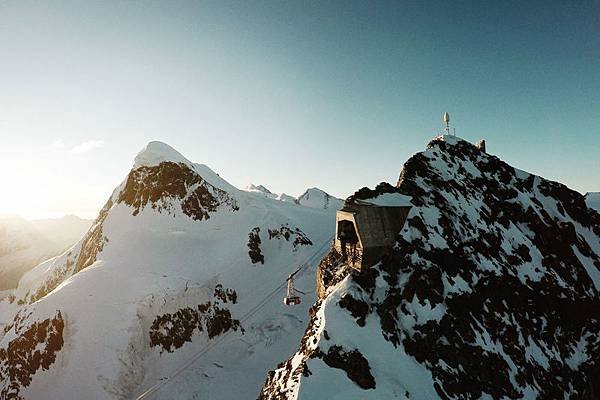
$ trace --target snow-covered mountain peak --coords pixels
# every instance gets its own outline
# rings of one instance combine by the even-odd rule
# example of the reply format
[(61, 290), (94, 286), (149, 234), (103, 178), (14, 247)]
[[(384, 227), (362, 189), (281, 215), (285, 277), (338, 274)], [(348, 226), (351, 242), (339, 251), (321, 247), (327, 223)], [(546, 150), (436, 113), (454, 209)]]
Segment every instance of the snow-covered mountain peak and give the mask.
[(192, 163), (176, 150), (170, 146), (163, 142), (157, 141), (150, 141), (141, 152), (139, 152), (135, 158), (134, 169), (142, 166), (149, 167), (156, 166), (163, 162), (169, 162), (189, 164)]
[(263, 185), (259, 185), (249, 184), (245, 189), (245, 190), (250, 191), (257, 191), (269, 194), (273, 194), (271, 191), (264, 186)]
[(277, 194), (276, 194), (272, 192), (267, 188), (265, 186), (261, 185), (250, 184), (244, 188), (244, 191), (257, 194), (262, 195), (265, 197), (275, 199), (277, 198)]
[(278, 200), (286, 202), (296, 203), (297, 199), (296, 198), (285, 193), (281, 193), (277, 198), (277, 200)]
[[(310, 287), (315, 279), (310, 267), (323, 256), (333, 235), (332, 210), (307, 208), (239, 190), (228, 183), (206, 165), (193, 163), (164, 143), (152, 142), (137, 156), (135, 166), (115, 189), (91, 227), (80, 241), (61, 255), (38, 265), (21, 278), (17, 287), (0, 300), (0, 400), (7, 398), (92, 398), (105, 400), (135, 398), (164, 381), (165, 376), (173, 377), (173, 384), (151, 398), (191, 398), (200, 393), (207, 398), (217, 398), (227, 391), (234, 398), (248, 397), (248, 393), (258, 393), (262, 378), (271, 365), (288, 354), (304, 331), (303, 319), (315, 298), (314, 292), (305, 291), (302, 303), (291, 309), (282, 304), (287, 276), (297, 271), (295, 284), (299, 291)], [(201, 351), (202, 359), (175, 381), (175, 371)], [(84, 367), (90, 363), (99, 367), (92, 374)], [(206, 373), (196, 376), (198, 366)]]
[(308, 189), (300, 196), (298, 198), (296, 202), (299, 204), (307, 207), (325, 209), (337, 209), (341, 208), (343, 204), (343, 200), (334, 197), (319, 188), (314, 187)]

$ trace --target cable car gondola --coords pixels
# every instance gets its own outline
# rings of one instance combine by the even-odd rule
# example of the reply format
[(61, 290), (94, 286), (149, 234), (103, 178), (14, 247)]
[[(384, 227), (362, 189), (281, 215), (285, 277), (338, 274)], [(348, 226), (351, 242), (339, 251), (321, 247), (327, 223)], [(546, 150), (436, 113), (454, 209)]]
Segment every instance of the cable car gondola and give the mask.
[(306, 294), (301, 291), (294, 288), (293, 283), (293, 279), (296, 274), (300, 271), (302, 267), (299, 267), (296, 271), (289, 275), (287, 279), (286, 278), (287, 284), (287, 288), (286, 295), (283, 301), (284, 304), (288, 306), (301, 304), (301, 298), (295, 293)]

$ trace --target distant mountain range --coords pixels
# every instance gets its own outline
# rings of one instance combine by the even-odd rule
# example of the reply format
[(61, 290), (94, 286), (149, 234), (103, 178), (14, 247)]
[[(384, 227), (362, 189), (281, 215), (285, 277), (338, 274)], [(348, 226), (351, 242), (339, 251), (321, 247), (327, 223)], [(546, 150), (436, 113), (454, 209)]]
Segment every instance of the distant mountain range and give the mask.
[(244, 189), (244, 190), (248, 192), (257, 194), (269, 198), (287, 202), (292, 202), (307, 207), (323, 209), (334, 209), (336, 210), (342, 207), (344, 202), (343, 200), (332, 196), (318, 188), (308, 188), (303, 194), (296, 198), (284, 193), (278, 195), (272, 192), (263, 185), (257, 185), (251, 184)]
[(80, 239), (91, 224), (92, 220), (86, 220), (70, 215), (61, 218), (32, 220), (26, 220), (17, 216), (8, 216), (0, 217), (0, 291), (17, 287), (18, 281), (22, 275), (42, 261), (58, 255)]

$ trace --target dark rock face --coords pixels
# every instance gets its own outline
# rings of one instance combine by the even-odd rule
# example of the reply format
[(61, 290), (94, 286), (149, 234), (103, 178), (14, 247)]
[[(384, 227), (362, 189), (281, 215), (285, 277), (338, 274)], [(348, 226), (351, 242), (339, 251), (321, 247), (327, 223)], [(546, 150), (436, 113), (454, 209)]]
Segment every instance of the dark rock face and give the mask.
[(311, 358), (322, 358), (325, 363), (332, 368), (340, 369), (345, 371), (349, 379), (356, 383), (359, 387), (366, 390), (375, 388), (375, 380), (370, 371), (369, 363), (358, 350), (346, 351), (341, 346), (333, 346), (328, 349), (326, 354), (318, 350), (311, 355)]
[(7, 346), (0, 349), (0, 380), (3, 384), (0, 388), (0, 400), (17, 399), (23, 399), (20, 393), (23, 388), (27, 387), (38, 370), (48, 370), (55, 361), (57, 353), (62, 349), (64, 342), (63, 338), (64, 320), (59, 310), (54, 317), (26, 326), (21, 323), (26, 319), (16, 315), (13, 326), (16, 337), (9, 341)]
[[(375, 305), (379, 312), (388, 300), (397, 306), (415, 299), (422, 304), (443, 305), (448, 309), (440, 321), (416, 325), (414, 335), (404, 334), (396, 316), (392, 314), (387, 325), (381, 317), (383, 335), (396, 346), (402, 342), (407, 352), (433, 372), (439, 396), (476, 398), (487, 392), (494, 398), (522, 398), (521, 386), (537, 387), (542, 398), (562, 398), (565, 393), (582, 396), (589, 391), (589, 384), (597, 379), (585, 371), (596, 369), (600, 361), (598, 351), (578, 368), (571, 368), (567, 362), (580, 339), (590, 350), (598, 347), (600, 327), (600, 303), (598, 292), (577, 253), (583, 254), (592, 261), (591, 268), (600, 269), (600, 260), (584, 236), (575, 229), (575, 223), (592, 230), (597, 245), (600, 234), (600, 218), (586, 207), (582, 196), (563, 185), (522, 173), (493, 156), (483, 156), (480, 150), (464, 141), (452, 146), (439, 141), (431, 143), (456, 177), (444, 176), (423, 157), (413, 157), (409, 162), (414, 168), (404, 174), (398, 185), (401, 190), (414, 196), (418, 203), (439, 210), (438, 226), (425, 223), (420, 212), (412, 222), (422, 234), (402, 237), (395, 255), (397, 261), (389, 265), (386, 278), (390, 284), (389, 295), (383, 303)], [(516, 368), (514, 375), (517, 385), (511, 382), (512, 371), (505, 357), (475, 343), (484, 334), (502, 346)], [(527, 355), (528, 343), (547, 350), (548, 365), (544, 369)], [(443, 237), (449, 247), (427, 251), (424, 240), (433, 231)], [(468, 283), (470, 290), (448, 293), (444, 280), (451, 284), (459, 279)], [(470, 216), (460, 207), (477, 199), (483, 202), (477, 216)], [(474, 176), (463, 170), (465, 161), (473, 163), (483, 176)], [(394, 276), (408, 273), (406, 285), (398, 285)], [(515, 240), (505, 240), (511, 227), (520, 231)], [(482, 269), (485, 260), (493, 260), (494, 270)], [(416, 183), (420, 177), (431, 189), (424, 191)], [(554, 359), (549, 358), (551, 348), (560, 355)], [(533, 260), (530, 249), (539, 254)]]
[(118, 202), (127, 204), (133, 208), (133, 215), (137, 215), (147, 205), (160, 212), (173, 212), (174, 202), (179, 203), (184, 214), (193, 219), (199, 221), (210, 218), (210, 213), (216, 211), (221, 206), (234, 211), (239, 209), (235, 200), (226, 192), (210, 184), (194, 171), (184, 164), (171, 162), (163, 162), (156, 166), (149, 167), (145, 166), (132, 170), (128, 176), (125, 186), (119, 195)]
[(346, 294), (338, 303), (341, 308), (345, 308), (350, 312), (353, 317), (357, 318), (356, 322), (360, 326), (364, 326), (366, 317), (369, 311), (369, 304), (364, 301), (359, 299), (355, 299), (351, 294)]
[(313, 244), (311, 240), (297, 227), (293, 229), (287, 225), (283, 225), (277, 229), (268, 229), (269, 240), (284, 240), (289, 241), (293, 238), (292, 244), (295, 250), (298, 246), (304, 246)]
[(210, 339), (232, 330), (236, 331), (241, 328), (239, 320), (232, 318), (230, 310), (220, 304), (237, 303), (237, 293), (232, 289), (224, 289), (220, 284), (215, 287), (213, 302), (209, 301), (196, 306), (182, 308), (173, 313), (169, 313), (157, 316), (153, 322), (149, 334), (151, 347), (159, 346), (168, 352), (173, 352), (192, 340), (192, 336), (197, 332), (205, 332)]
[[(432, 374), (431, 387), (440, 399), (480, 398), (486, 394), (494, 399), (557, 398), (597, 399), (600, 393), (600, 256), (600, 215), (586, 207), (583, 196), (563, 185), (520, 171), (464, 141), (433, 140), (425, 152), (417, 154), (406, 162), (396, 189), (382, 184), (375, 190), (361, 189), (353, 197), (365, 199), (393, 190), (412, 196), (413, 207), (393, 251), (367, 273), (351, 275), (342, 290), (330, 293), (339, 301), (318, 303), (325, 320), (346, 314), (358, 324), (352, 334), (359, 344), (364, 324), (377, 324), (388, 347), (379, 351), (409, 355)], [(303, 366), (293, 370), (287, 363), (268, 377), (263, 390), (263, 398), (287, 398), (301, 379), (305, 386), (318, 379), (312, 367), (312, 374), (303, 374)], [(328, 328), (330, 339), (324, 338), (319, 327), (324, 321), (317, 318), (312, 320), (298, 352), (308, 361), (327, 339), (329, 348), (346, 345), (336, 339), (337, 335)], [(331, 277), (342, 267), (328, 261), (321, 273), (328, 286), (337, 283)], [(397, 379), (388, 382), (402, 382), (404, 365), (398, 365)], [(378, 362), (376, 356), (362, 352), (372, 364)], [(374, 376), (379, 390), (382, 377)], [(416, 391), (409, 398), (421, 398)]]
[(260, 244), (262, 243), (260, 237), (260, 228), (255, 226), (249, 234), (249, 240), (247, 245), (249, 249), (248, 253), (252, 263), (255, 264), (259, 262), (264, 265), (264, 256), (261, 251)]

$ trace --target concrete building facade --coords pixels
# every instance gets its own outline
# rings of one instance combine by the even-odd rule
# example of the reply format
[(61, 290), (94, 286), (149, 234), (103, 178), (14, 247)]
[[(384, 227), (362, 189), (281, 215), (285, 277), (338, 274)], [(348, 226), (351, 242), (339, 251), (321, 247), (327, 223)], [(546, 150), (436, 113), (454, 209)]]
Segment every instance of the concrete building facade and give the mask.
[(402, 228), (410, 209), (410, 205), (395, 206), (377, 205), (366, 202), (358, 201), (352, 204), (346, 204), (336, 215), (336, 233), (334, 241), (334, 245), (349, 265), (358, 270), (372, 266), (380, 260), (382, 256), (389, 252), (396, 242), (396, 236)]

